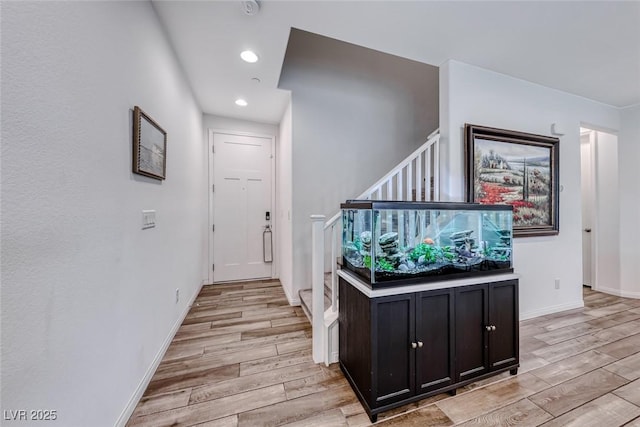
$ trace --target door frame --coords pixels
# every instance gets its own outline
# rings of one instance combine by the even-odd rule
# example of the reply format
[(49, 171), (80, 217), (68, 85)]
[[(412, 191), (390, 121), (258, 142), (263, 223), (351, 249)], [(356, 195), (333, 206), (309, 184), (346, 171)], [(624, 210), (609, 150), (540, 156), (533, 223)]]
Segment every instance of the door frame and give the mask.
[[(589, 139), (591, 159), (591, 183), (593, 192), (592, 203), (592, 240), (591, 244), (592, 252), (592, 289), (600, 292), (604, 292), (621, 296), (621, 289), (617, 289), (608, 287), (599, 279), (602, 274), (600, 267), (600, 258), (603, 236), (601, 229), (602, 213), (600, 206), (599, 188), (602, 180), (601, 171), (602, 161), (600, 151), (600, 147), (599, 134), (615, 137), (617, 147), (618, 145), (618, 131), (589, 123), (581, 121), (580, 128), (589, 131)], [(617, 271), (620, 275), (619, 257), (618, 253), (618, 264)], [(615, 170), (617, 171), (619, 162), (616, 159)], [(581, 143), (582, 132), (580, 132), (580, 142)], [(619, 248), (620, 242), (617, 242)]]
[[(584, 133), (588, 136), (589, 162), (589, 184), (592, 195), (588, 201), (582, 200), (582, 204), (588, 204), (588, 208), (591, 212), (591, 240), (590, 245), (591, 253), (590, 266), (591, 282), (590, 286), (592, 290), (597, 290), (598, 286), (597, 275), (597, 267), (598, 245), (596, 244), (598, 239), (598, 227), (596, 227), (598, 215), (598, 207), (596, 202), (597, 198), (597, 169), (596, 165), (597, 157), (597, 131), (587, 125), (581, 124), (581, 128), (588, 132), (580, 132), (580, 145), (582, 145), (582, 137)], [(582, 219), (581, 228), (581, 237), (585, 232), (583, 228), (584, 221)], [(581, 175), (586, 172), (581, 170)]]
[(272, 208), (271, 215), (272, 245), (273, 248), (272, 253), (271, 278), (277, 278), (279, 261), (278, 252), (277, 216), (276, 193), (276, 172), (275, 168), (276, 164), (276, 139), (274, 135), (256, 133), (214, 128), (209, 128), (207, 148), (208, 156), (208, 184), (207, 188), (208, 196), (208, 211), (207, 215), (208, 223), (208, 263), (207, 267), (208, 275), (208, 283), (214, 284), (214, 270), (208, 266), (213, 266), (214, 262), (214, 234), (213, 230), (214, 220), (213, 215), (215, 194), (213, 190), (214, 183), (214, 154), (213, 150), (215, 134), (224, 134), (228, 135), (266, 138), (271, 140), (271, 204)]

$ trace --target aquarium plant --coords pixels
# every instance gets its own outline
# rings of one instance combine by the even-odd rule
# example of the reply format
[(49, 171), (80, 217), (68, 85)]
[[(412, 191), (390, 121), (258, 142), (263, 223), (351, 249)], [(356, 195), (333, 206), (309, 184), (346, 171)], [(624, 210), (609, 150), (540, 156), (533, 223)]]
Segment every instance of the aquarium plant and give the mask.
[(381, 258), (376, 261), (376, 268), (377, 270), (388, 271), (394, 271), (394, 266), (388, 260), (384, 258)]
[(413, 249), (409, 255), (409, 258), (413, 261), (418, 261), (423, 255), (425, 263), (432, 263), (436, 261), (437, 251), (435, 247), (425, 243), (420, 243)]

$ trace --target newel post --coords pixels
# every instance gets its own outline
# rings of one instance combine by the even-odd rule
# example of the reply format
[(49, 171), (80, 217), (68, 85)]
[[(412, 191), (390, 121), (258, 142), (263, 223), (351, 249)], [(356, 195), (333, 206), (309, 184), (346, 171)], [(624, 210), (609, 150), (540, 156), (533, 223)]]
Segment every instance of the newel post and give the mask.
[(312, 284), (312, 353), (314, 362), (319, 363), (323, 362), (324, 348), (325, 343), (324, 336), (324, 250), (325, 246), (324, 241), (324, 227), (325, 215), (311, 215), (312, 225), (312, 249), (311, 258), (312, 266), (311, 270)]

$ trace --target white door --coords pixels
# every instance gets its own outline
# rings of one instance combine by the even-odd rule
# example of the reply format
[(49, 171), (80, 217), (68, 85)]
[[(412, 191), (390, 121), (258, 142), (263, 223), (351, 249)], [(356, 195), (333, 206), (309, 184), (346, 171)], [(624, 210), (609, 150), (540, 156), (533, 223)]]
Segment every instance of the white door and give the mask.
[(592, 271), (593, 267), (592, 256), (593, 217), (594, 205), (593, 171), (591, 134), (595, 132), (581, 134), (581, 185), (582, 207), (582, 254), (583, 276), (583, 285), (592, 287)]
[(272, 179), (273, 167), (273, 138), (215, 133), (212, 138), (210, 152), (213, 159), (210, 163), (210, 177), (212, 187), (211, 228), (213, 239), (211, 260), (212, 266), (210, 277), (212, 282), (255, 279), (272, 277), (271, 253), (265, 254), (264, 233), (267, 225), (271, 226), (273, 215)]

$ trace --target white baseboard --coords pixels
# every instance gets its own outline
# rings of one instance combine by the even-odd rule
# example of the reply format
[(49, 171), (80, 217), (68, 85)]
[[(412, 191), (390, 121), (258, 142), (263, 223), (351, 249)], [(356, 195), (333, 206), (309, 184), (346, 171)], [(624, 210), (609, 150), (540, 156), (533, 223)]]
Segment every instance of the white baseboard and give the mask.
[(603, 287), (597, 287), (599, 288), (593, 290), (625, 298), (629, 298), (640, 299), (640, 292), (632, 292), (613, 288)]
[(575, 309), (584, 307), (584, 303), (583, 300), (578, 300), (573, 302), (552, 306), (541, 309), (525, 312), (520, 313), (520, 320), (525, 320), (541, 316), (555, 313), (563, 311)]
[(115, 425), (119, 427), (124, 427), (128, 421), (140, 400), (143, 394), (150, 382), (156, 370), (163, 358), (174, 337), (196, 299), (202, 288), (203, 284), (201, 284), (198, 288), (185, 308), (184, 312), (177, 319), (159, 351), (156, 355), (150, 366), (130, 399), (127, 405), (119, 417)]
[(291, 306), (299, 306), (302, 304), (298, 295), (294, 296), (290, 295), (290, 291), (281, 283), (282, 288), (288, 301)]

